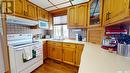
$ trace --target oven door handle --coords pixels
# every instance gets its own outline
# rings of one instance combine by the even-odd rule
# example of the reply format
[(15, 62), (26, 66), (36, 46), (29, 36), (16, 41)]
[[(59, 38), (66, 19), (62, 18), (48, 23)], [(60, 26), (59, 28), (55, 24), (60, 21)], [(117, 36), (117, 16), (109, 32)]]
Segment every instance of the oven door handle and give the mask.
[(18, 48), (20, 49), (16, 49), (16, 51), (20, 51), (25, 49), (22, 48)]

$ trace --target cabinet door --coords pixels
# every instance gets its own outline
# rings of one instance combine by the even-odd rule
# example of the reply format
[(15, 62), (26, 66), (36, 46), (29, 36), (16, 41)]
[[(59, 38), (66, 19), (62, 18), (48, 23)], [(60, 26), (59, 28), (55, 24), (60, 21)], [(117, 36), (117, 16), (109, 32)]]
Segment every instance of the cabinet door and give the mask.
[(29, 2), (27, 2), (27, 14), (28, 12), (27, 16), (32, 19), (37, 20), (37, 12), (36, 11), (37, 9), (35, 5)]
[(67, 11), (68, 19), (68, 28), (72, 28), (75, 27), (78, 22), (76, 20), (77, 16), (76, 18), (76, 6), (74, 6), (69, 8), (68, 9), (68, 13)]
[(101, 27), (102, 25), (102, 6), (103, 0), (91, 0), (89, 3), (89, 8), (88, 6), (89, 10), (88, 12), (90, 12), (88, 14), (90, 22), (89, 20), (88, 24), (88, 27)]
[(75, 48), (70, 48), (64, 47), (63, 50), (63, 62), (73, 65), (75, 65)]
[(111, 9), (110, 14), (111, 23), (117, 21), (118, 21), (126, 17), (128, 17), (129, 13), (129, 0), (121, 0), (115, 1), (117, 0), (111, 0), (111, 7), (110, 11)]
[(81, 28), (86, 28), (87, 26), (87, 4), (80, 4), (82, 5), (78, 5), (76, 8), (76, 16), (78, 23), (77, 22), (76, 27)]
[(76, 66), (79, 66), (80, 64), (81, 59), (81, 55), (83, 50), (84, 45), (77, 44), (76, 47)]
[(49, 19), (48, 17), (49, 21), (48, 19), (49, 29), (50, 29), (54, 28), (52, 27), (53, 23), (53, 18), (52, 14), (49, 14)]
[(52, 54), (53, 48), (49, 46), (47, 47), (48, 49), (48, 57), (51, 58), (54, 56)]
[(41, 8), (38, 8), (38, 18), (39, 20), (48, 21), (49, 19), (49, 13)]
[(14, 5), (14, 11), (15, 15), (22, 16), (24, 15), (24, 4), (25, 0), (15, 0), (15, 5), (14, 3), (15, 7)]
[(48, 56), (49, 58), (53, 58), (53, 53), (54, 49), (53, 46), (53, 42), (47, 42), (47, 44)]
[(48, 56), (47, 44), (46, 42), (43, 42), (43, 54), (44, 58), (47, 58)]
[(110, 11), (109, 13), (111, 6), (111, 2), (110, 1), (112, 0), (104, 0), (104, 4), (102, 5), (104, 5), (103, 12), (103, 25), (110, 23), (109, 22), (109, 15)]
[(105, 32), (103, 31), (106, 29), (102, 28), (90, 28), (92, 29), (88, 29), (88, 42), (90, 42), (96, 44), (101, 44), (102, 43), (102, 39)]
[(48, 21), (48, 16), (49, 18), (48, 12), (42, 9), (41, 16), (44, 21)]
[(62, 47), (55, 47), (55, 49), (53, 55), (55, 60), (62, 61)]

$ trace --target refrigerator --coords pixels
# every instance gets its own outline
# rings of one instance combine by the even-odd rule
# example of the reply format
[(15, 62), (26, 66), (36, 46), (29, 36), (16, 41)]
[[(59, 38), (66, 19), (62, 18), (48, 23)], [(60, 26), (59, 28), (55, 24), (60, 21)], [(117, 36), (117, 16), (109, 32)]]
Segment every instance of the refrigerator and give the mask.
[(0, 16), (0, 73), (4, 73), (5, 71), (4, 61), (3, 57), (3, 53), (2, 40), (2, 32), (3, 34), (2, 30), (2, 26), (1, 15)]

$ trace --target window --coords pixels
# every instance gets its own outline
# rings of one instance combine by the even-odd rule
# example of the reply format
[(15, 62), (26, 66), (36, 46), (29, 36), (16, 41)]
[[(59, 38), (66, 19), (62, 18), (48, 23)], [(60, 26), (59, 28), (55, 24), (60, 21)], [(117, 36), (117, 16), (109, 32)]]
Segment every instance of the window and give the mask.
[(53, 31), (54, 37), (55, 39), (68, 38), (68, 34), (67, 23), (67, 16), (65, 15), (63, 16), (61, 16), (53, 17), (53, 23), (54, 21), (53, 27)]

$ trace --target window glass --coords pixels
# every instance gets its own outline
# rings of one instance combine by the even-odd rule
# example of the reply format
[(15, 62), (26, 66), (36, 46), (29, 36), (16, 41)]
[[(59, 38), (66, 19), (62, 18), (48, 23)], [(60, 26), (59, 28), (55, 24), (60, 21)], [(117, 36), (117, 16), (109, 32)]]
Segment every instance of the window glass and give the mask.
[(63, 15), (65, 16), (58, 16), (53, 18), (54, 22), (54, 25), (59, 24), (66, 24), (67, 22), (67, 15)]
[(65, 15), (63, 16), (53, 17), (54, 22), (53, 26), (53, 30), (54, 38), (57, 39), (63, 39), (68, 38), (68, 33), (69, 31), (67, 27), (67, 16)]

